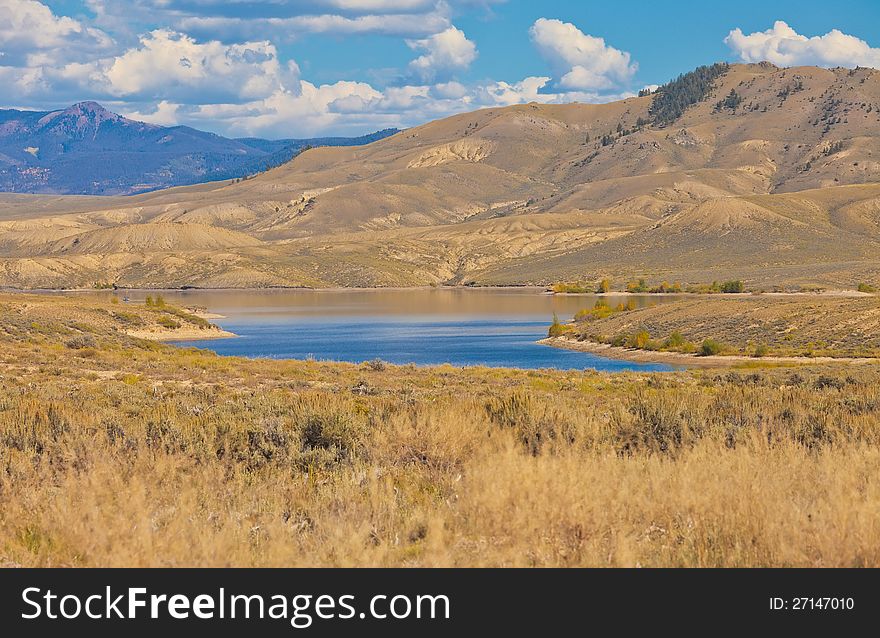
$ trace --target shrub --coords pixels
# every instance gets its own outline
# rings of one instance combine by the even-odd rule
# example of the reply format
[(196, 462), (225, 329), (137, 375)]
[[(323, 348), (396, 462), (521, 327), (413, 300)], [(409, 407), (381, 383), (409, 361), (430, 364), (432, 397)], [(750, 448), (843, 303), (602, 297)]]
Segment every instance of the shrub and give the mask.
[(79, 350), (87, 348), (95, 348), (97, 345), (95, 339), (90, 335), (80, 335), (70, 338), (65, 344), (69, 349)]
[(720, 286), (720, 292), (728, 294), (737, 293), (743, 293), (745, 289), (743, 282), (739, 280), (731, 280), (723, 282)]
[(141, 326), (145, 324), (144, 320), (139, 314), (122, 311), (114, 311), (112, 314), (116, 319), (124, 324), (132, 326)]
[(674, 350), (678, 350), (684, 345), (686, 341), (681, 333), (677, 331), (672, 332), (664, 342), (663, 347), (667, 349)]
[(152, 295), (147, 295), (145, 301), (145, 305), (148, 307), (153, 307), (154, 305), (154, 301)]
[(655, 293), (680, 293), (682, 290), (681, 284), (678, 282), (671, 284), (665, 281), (658, 286), (651, 288), (648, 292)]
[(575, 283), (556, 283), (551, 288), (553, 292), (558, 293), (581, 294), (595, 292), (592, 288), (588, 287), (584, 284), (579, 282)]
[(645, 330), (641, 330), (629, 336), (627, 340), (627, 346), (631, 348), (642, 349), (646, 349), (650, 342), (650, 334)]
[(364, 365), (369, 369), (373, 371), (380, 372), (385, 370), (387, 366), (385, 362), (380, 358), (376, 358), (369, 361), (364, 362)]
[(612, 315), (615, 311), (610, 307), (604, 299), (599, 299), (592, 309), (585, 309), (577, 312), (574, 317), (575, 321), (588, 321), (602, 319)]
[(558, 337), (563, 335), (570, 331), (570, 327), (565, 325), (560, 322), (556, 313), (554, 312), (553, 318), (553, 322), (550, 327), (548, 331), (548, 337)]
[(647, 292), (649, 289), (647, 283), (645, 279), (639, 279), (628, 282), (627, 287), (627, 291), (631, 293), (640, 293)]
[(606, 279), (602, 279), (598, 285), (597, 289), (597, 293), (601, 294), (610, 292), (611, 288), (611, 284), (610, 280)]
[(724, 350), (723, 344), (711, 338), (707, 338), (702, 342), (700, 353), (703, 356), (711, 356), (720, 354)]
[(157, 320), (158, 324), (166, 328), (175, 329), (180, 328), (181, 324), (167, 316), (162, 315)]
[(765, 344), (758, 344), (755, 349), (753, 355), (754, 357), (759, 358), (767, 356), (769, 353), (769, 347)]
[(868, 293), (874, 293), (878, 290), (873, 286), (869, 284), (865, 283), (859, 283), (857, 289), (859, 292)]

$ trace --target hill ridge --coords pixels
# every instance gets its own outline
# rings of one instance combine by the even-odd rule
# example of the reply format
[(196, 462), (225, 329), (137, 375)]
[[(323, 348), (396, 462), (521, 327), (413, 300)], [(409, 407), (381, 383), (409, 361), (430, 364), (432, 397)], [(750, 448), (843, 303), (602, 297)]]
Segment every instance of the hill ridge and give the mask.
[[(880, 281), (880, 75), (872, 69), (781, 68), (762, 63), (725, 66), (696, 90), (680, 78), (657, 91), (606, 104), (525, 104), (484, 109), (429, 122), (361, 147), (317, 147), (249, 180), (177, 188), (124, 198), (0, 197), (0, 284), (26, 286), (52, 282), (86, 286), (96, 272), (78, 256), (36, 252), (35, 231), (59, 240), (75, 233), (122, 225), (180, 221), (236, 231), (261, 243), (227, 248), (228, 258), (208, 265), (183, 252), (178, 257), (193, 268), (178, 267), (167, 282), (204, 286), (234, 278), (237, 285), (334, 286), (387, 286), (439, 284), (547, 284), (555, 281), (615, 278), (679, 279), (698, 283), (737, 276), (754, 286), (827, 285), (853, 287), (860, 281)], [(141, 285), (148, 271), (150, 283), (161, 279), (161, 271), (146, 261), (118, 265), (107, 274), (118, 285)], [(674, 102), (687, 105), (675, 119), (653, 124), (652, 107), (684, 85)], [(41, 231), (22, 229), (22, 219), (40, 225)]]

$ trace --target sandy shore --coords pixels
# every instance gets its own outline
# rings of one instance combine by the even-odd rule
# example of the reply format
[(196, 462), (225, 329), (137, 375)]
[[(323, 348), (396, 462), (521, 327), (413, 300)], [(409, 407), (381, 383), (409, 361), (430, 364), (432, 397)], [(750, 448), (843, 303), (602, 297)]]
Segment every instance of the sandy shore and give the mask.
[(136, 330), (126, 331), (129, 336), (142, 339), (165, 342), (218, 339), (225, 338), (230, 338), (238, 336), (234, 333), (220, 329), (181, 328), (176, 329)]
[(708, 367), (731, 366), (759, 362), (803, 364), (830, 363), (865, 364), (880, 364), (880, 359), (872, 358), (800, 357), (767, 356), (759, 358), (739, 355), (721, 356), (700, 356), (693, 354), (670, 352), (638, 350), (613, 346), (594, 342), (570, 340), (563, 337), (553, 337), (539, 340), (538, 344), (595, 354), (608, 358), (647, 363), (663, 363), (671, 365)]

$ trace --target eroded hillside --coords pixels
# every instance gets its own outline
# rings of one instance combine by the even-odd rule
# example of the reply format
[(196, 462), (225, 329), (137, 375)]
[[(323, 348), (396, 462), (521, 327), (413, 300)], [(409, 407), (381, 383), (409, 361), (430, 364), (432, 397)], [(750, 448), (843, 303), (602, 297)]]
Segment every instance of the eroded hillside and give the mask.
[[(870, 69), (779, 68), (758, 63), (721, 68), (705, 93), (691, 97), (694, 103), (673, 118), (657, 117), (656, 94), (608, 104), (527, 105), (481, 110), (426, 124), (367, 146), (311, 149), (287, 164), (246, 181), (180, 188), (127, 198), (5, 196), (0, 203), (0, 284), (23, 287), (82, 287), (99, 281), (125, 286), (285, 286), (545, 283), (562, 279), (636, 276), (702, 281), (734, 275), (755, 284), (821, 283), (846, 286), (880, 277), (880, 73)], [(679, 90), (674, 82), (660, 92)]]

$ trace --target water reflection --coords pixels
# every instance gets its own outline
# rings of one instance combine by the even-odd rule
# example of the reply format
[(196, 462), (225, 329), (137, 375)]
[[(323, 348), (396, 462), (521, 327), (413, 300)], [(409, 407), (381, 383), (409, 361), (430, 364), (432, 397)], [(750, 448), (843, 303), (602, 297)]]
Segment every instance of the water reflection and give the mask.
[[(549, 295), (536, 288), (500, 289), (439, 289), (405, 290), (355, 290), (179, 291), (161, 293), (170, 304), (204, 307), (225, 317), (216, 320), (222, 327), (238, 334), (240, 338), (186, 343), (180, 345), (208, 348), (219, 354), (258, 357), (331, 360), (358, 362), (378, 358), (394, 363), (478, 365), (529, 368), (624, 370), (668, 370), (668, 366), (627, 362), (539, 345), (534, 342), (545, 336), (554, 313), (566, 321), (579, 310), (592, 307), (599, 297)], [(632, 300), (639, 307), (671, 300), (669, 296), (606, 296), (609, 305)], [(141, 302), (148, 292), (128, 292), (132, 303)]]

